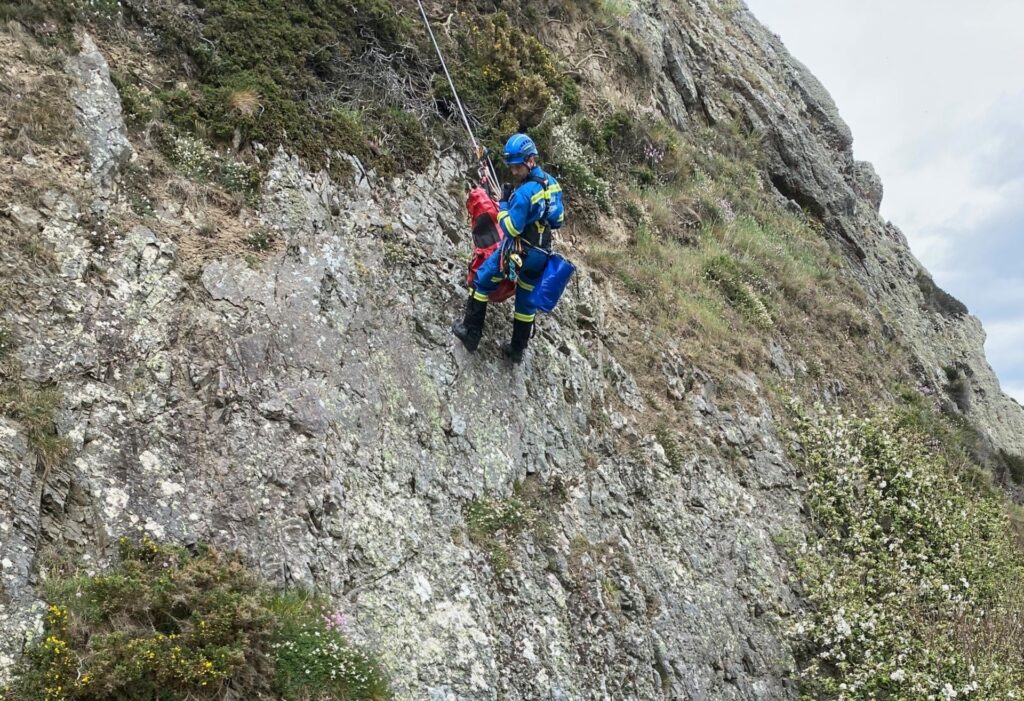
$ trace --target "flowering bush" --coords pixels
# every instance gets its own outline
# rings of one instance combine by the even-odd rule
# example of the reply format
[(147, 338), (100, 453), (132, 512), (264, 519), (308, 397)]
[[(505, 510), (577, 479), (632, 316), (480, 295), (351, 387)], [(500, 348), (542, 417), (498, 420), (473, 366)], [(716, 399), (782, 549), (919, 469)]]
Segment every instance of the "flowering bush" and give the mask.
[(251, 205), (258, 205), (261, 180), (260, 172), (244, 163), (226, 158), (209, 147), (204, 141), (189, 135), (169, 130), (161, 139), (163, 149), (168, 158), (183, 175), (198, 182), (215, 182), (229, 191), (240, 195)]
[(596, 203), (601, 210), (607, 213), (611, 211), (609, 182), (595, 174), (593, 158), (579, 140), (574, 129), (569, 124), (560, 124), (552, 128), (553, 153), (551, 157), (565, 177), (567, 187), (572, 187), (574, 196), (582, 202), (591, 201)]
[(11, 686), (0, 691), (3, 701), (97, 701), (116, 698), (177, 700), (182, 699), (270, 698), (276, 695), (288, 699), (389, 699), (388, 685), (368, 654), (346, 641), (347, 620), (340, 611), (329, 612), (319, 600), (298, 592), (272, 593), (259, 583), (238, 557), (202, 547), (197, 553), (144, 540), (138, 545), (122, 539), (120, 562), (107, 573), (73, 571), (49, 577), (44, 588), (49, 604), (40, 638), (29, 643)]
[(814, 534), (796, 553), (796, 565), (811, 607), (791, 631), (803, 652), (800, 677), (804, 699), (866, 700), (871, 699), (936, 700), (963, 699), (1011, 699), (1024, 697), (1024, 661), (1020, 654), (1024, 640), (1024, 556), (1013, 538), (1002, 498), (969, 485), (967, 460), (951, 465), (948, 452), (940, 453), (931, 438), (889, 415), (863, 419), (838, 416), (799, 420), (799, 444), (810, 481), (808, 497), (815, 519)]
[(372, 701), (390, 698), (388, 686), (376, 664), (367, 653), (348, 642), (345, 636), (348, 626), (348, 618), (340, 611), (326, 612), (319, 605), (300, 594), (281, 597), (273, 606), (282, 613), (282, 626), (272, 646), (276, 662), (275, 689), (286, 699), (356, 699)]

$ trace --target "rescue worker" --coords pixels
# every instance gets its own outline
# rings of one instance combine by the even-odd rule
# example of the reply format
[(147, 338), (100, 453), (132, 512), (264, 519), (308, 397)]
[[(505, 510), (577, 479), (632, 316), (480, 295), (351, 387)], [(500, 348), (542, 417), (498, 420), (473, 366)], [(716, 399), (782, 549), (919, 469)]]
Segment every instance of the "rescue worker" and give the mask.
[(504, 237), (502, 244), (477, 271), (475, 286), (467, 302), (464, 319), (452, 326), (453, 334), (461, 340), (467, 351), (473, 352), (478, 348), (485, 320), (488, 296), (506, 278), (517, 282), (512, 339), (502, 347), (504, 354), (514, 363), (521, 363), (534, 326), (537, 307), (530, 302), (530, 294), (540, 279), (550, 254), (552, 230), (562, 227), (564, 219), (561, 188), (554, 177), (547, 174), (537, 165), (538, 151), (532, 139), (524, 134), (514, 134), (505, 144), (503, 156), (516, 184), (515, 189), (506, 184), (499, 206), (498, 223)]

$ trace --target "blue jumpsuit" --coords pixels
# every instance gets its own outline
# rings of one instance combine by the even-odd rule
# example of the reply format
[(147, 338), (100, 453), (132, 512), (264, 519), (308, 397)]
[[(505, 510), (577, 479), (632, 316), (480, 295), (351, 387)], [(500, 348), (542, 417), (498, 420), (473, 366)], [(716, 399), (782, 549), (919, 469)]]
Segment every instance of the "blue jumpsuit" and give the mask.
[(536, 306), (530, 302), (530, 294), (540, 279), (546, 265), (550, 249), (550, 241), (544, 241), (544, 228), (557, 229), (564, 223), (564, 211), (561, 187), (553, 176), (546, 174), (539, 166), (535, 166), (526, 180), (521, 183), (508, 200), (499, 203), (498, 224), (504, 235), (503, 244), (483, 264), (477, 271), (473, 298), (484, 303), (501, 282), (509, 276), (501, 268), (502, 252), (521, 236), (534, 246), (525, 246), (522, 266), (517, 271), (518, 276), (515, 303), (515, 319), (524, 322), (534, 322), (536, 314)]

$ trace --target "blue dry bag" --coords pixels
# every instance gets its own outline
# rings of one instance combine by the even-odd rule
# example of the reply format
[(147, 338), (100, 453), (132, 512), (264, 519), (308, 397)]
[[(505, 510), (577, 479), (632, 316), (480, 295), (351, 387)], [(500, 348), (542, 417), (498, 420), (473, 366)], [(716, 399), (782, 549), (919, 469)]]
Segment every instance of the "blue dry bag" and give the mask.
[(540, 281), (535, 287), (530, 298), (534, 305), (542, 312), (551, 313), (554, 309), (576, 269), (574, 265), (558, 254), (552, 254), (549, 258)]

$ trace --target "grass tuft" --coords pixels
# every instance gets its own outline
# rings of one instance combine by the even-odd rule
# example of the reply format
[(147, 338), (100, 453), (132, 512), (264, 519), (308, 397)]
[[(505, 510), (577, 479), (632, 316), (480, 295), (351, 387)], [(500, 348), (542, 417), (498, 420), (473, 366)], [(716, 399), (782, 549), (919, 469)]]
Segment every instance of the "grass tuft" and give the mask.
[(57, 434), (55, 417), (62, 400), (60, 392), (54, 387), (37, 387), (27, 383), (9, 382), (0, 385), (0, 413), (19, 422), (26, 435), (30, 446), (36, 453), (43, 466), (48, 469), (60, 463), (66, 456), (70, 447), (67, 440)]

